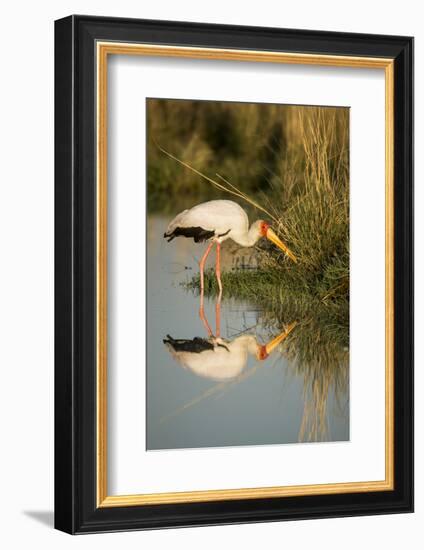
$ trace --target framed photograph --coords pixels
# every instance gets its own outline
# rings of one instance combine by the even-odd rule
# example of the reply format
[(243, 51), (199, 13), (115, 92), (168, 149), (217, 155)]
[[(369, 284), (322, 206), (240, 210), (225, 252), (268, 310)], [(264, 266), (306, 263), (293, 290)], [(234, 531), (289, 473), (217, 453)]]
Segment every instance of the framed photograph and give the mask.
[(413, 510), (413, 38), (405, 37), (72, 16), (55, 23), (55, 527), (72, 534), (125, 530), (405, 512)]

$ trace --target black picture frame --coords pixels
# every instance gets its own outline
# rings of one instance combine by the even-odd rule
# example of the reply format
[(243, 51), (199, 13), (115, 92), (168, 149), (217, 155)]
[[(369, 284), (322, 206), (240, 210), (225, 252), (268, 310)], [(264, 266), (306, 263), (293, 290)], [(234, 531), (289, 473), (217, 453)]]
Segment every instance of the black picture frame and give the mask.
[[(142, 20), (72, 15), (55, 22), (55, 527), (71, 534), (142, 529), (381, 514), (413, 511), (413, 39), (409, 37), (358, 34)], [(341, 56), (384, 57), (395, 59), (394, 133), (395, 156), (394, 173), (395, 296), (394, 387), (394, 467), (395, 489), (388, 491), (157, 505), (98, 508), (96, 503), (96, 172), (95, 45), (97, 40), (308, 53)]]

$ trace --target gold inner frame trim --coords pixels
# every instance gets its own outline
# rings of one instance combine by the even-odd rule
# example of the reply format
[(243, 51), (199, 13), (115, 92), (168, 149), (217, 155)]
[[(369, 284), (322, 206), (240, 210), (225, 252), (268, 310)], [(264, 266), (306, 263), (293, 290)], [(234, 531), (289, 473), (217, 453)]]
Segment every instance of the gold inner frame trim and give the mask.
[[(330, 494), (382, 491), (394, 490), (394, 60), (389, 58), (358, 57), (245, 50), (187, 47), (115, 42), (104, 42), (98, 41), (96, 45), (97, 63), (97, 235), (97, 336), (96, 349), (97, 371), (97, 507), (110, 507), (214, 501)], [(132, 55), (258, 62), (358, 68), (385, 69), (385, 119), (386, 133), (385, 184), (385, 214), (386, 218), (385, 241), (386, 314), (385, 321), (386, 362), (385, 367), (385, 480), (321, 484), (181, 492), (140, 494), (109, 496), (107, 492), (107, 67), (108, 55)]]

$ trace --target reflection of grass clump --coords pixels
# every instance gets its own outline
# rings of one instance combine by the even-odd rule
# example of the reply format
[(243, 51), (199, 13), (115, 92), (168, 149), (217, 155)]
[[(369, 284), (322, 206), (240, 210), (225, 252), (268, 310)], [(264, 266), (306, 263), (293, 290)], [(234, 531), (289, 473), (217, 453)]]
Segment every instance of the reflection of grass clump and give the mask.
[[(241, 299), (260, 306), (260, 322), (273, 334), (278, 333), (291, 322), (298, 321), (297, 325), (281, 346), (280, 351), (290, 362), (290, 367), (295, 375), (302, 377), (304, 382), (304, 410), (302, 423), (299, 430), (299, 441), (324, 441), (331, 438), (327, 421), (327, 409), (330, 392), (334, 393), (340, 414), (344, 414), (348, 396), (349, 374), (349, 305), (347, 288), (340, 284), (335, 287), (333, 279), (326, 277), (315, 284), (296, 285), (295, 280), (292, 276), (298, 268), (286, 267), (291, 272), (290, 276), (282, 276), (279, 270), (262, 271), (246, 270), (227, 272), (222, 275), (224, 287), (224, 296)], [(205, 275), (205, 295), (215, 296), (218, 292), (214, 271), (210, 269)], [(198, 292), (198, 275), (187, 283), (187, 287)]]

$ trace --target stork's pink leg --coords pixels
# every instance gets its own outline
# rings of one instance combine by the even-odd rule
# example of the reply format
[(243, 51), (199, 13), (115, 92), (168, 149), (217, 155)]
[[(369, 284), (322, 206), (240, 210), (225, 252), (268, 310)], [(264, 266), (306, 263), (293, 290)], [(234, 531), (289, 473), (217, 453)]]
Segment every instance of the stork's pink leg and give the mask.
[(220, 251), (221, 245), (218, 241), (217, 243), (216, 252), (216, 274), (219, 290), (219, 300), (220, 300), (222, 292), (221, 272), (220, 265)]
[(216, 275), (218, 283), (219, 289), (219, 293), (217, 298), (216, 307), (216, 336), (220, 338), (220, 319), (221, 309), (222, 287), (220, 267), (220, 252), (221, 244), (217, 241), (216, 256)]
[(200, 273), (200, 304), (199, 315), (207, 331), (209, 336), (211, 336), (212, 332), (209, 325), (204, 313), (204, 266), (207, 258), (211, 250), (214, 243), (212, 241), (208, 246), (206, 250), (199, 263)]
[(203, 297), (203, 292), (201, 295), (201, 300), (199, 312), (200, 319), (201, 319), (203, 323), (207, 333), (209, 337), (213, 336), (213, 333), (208, 321), (204, 312)]
[(219, 338), (220, 336), (220, 329), (221, 303), (221, 299), (222, 293), (220, 292), (217, 300), (215, 309), (216, 325), (216, 337)]
[(203, 293), (204, 287), (204, 266), (207, 258), (211, 250), (214, 243), (215, 242), (211, 242), (208, 246), (206, 250), (199, 263), (200, 271), (200, 281), (201, 293)]

